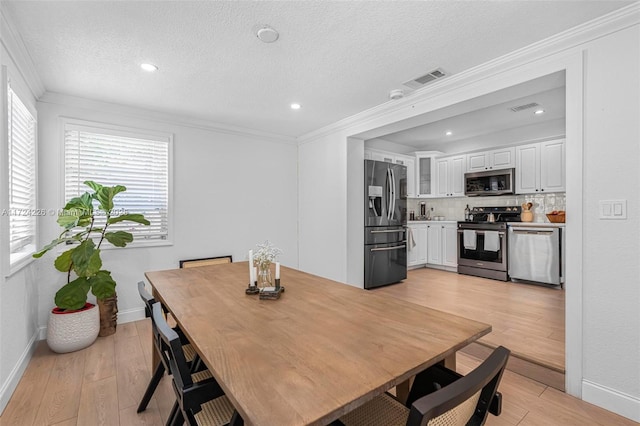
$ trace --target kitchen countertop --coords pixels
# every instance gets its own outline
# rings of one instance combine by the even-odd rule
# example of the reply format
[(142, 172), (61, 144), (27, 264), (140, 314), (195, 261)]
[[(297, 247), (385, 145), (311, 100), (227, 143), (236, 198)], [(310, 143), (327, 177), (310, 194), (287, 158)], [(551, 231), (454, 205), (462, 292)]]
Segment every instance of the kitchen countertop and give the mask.
[(444, 224), (457, 224), (458, 221), (450, 220), (412, 220), (414, 221), (409, 220), (408, 222), (407, 220), (407, 224), (422, 224), (426, 223), (431, 224), (431, 223)]
[(558, 228), (564, 228), (566, 224), (564, 223), (539, 222), (507, 222), (508, 227), (509, 226), (514, 226), (535, 227)]

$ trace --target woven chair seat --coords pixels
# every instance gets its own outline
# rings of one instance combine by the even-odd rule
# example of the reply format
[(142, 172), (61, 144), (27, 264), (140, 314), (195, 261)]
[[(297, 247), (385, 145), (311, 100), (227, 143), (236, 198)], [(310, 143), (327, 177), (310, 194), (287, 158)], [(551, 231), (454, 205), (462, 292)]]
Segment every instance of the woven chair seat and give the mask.
[(202, 410), (194, 415), (196, 421), (199, 426), (220, 426), (227, 425), (230, 421), (234, 412), (234, 408), (233, 406), (226, 396), (222, 396), (211, 401), (205, 403), (201, 406)]
[[(385, 393), (379, 396), (341, 417), (340, 420), (345, 426), (406, 426), (410, 410), (391, 396)], [(461, 404), (437, 417), (428, 421), (427, 426), (461, 426), (466, 425), (468, 421), (474, 413), (481, 391), (480, 390), (470, 398)]]
[(389, 395), (384, 393), (341, 417), (340, 420), (346, 426), (369, 426), (374, 425), (397, 426), (405, 426), (409, 415), (409, 409)]
[(195, 373), (194, 372), (191, 376), (193, 382), (195, 383), (204, 381), (213, 377), (209, 370), (208, 369)]
[(191, 344), (189, 343), (188, 343), (184, 345), (183, 344), (182, 348), (184, 352), (185, 358), (187, 362), (190, 362), (194, 360), (197, 354), (195, 350)]

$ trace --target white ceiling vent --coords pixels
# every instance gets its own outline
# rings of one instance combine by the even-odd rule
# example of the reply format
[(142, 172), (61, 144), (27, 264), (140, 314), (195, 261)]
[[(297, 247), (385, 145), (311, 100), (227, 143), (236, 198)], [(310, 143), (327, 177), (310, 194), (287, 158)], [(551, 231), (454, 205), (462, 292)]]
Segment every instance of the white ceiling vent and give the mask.
[(432, 71), (426, 74), (416, 78), (403, 83), (404, 85), (413, 89), (417, 89), (435, 80), (446, 76), (445, 72), (440, 68)]
[(510, 108), (511, 111), (513, 112), (517, 112), (528, 109), (533, 108), (538, 106), (540, 105), (534, 102), (532, 103), (526, 104)]

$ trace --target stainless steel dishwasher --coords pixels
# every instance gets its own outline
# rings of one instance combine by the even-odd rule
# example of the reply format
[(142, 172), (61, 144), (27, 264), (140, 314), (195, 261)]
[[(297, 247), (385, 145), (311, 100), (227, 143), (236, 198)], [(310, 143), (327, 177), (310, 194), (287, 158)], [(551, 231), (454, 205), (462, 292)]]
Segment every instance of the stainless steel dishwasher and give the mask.
[(559, 285), (563, 285), (561, 234), (561, 228), (520, 225), (508, 226), (508, 274), (512, 280), (524, 280)]

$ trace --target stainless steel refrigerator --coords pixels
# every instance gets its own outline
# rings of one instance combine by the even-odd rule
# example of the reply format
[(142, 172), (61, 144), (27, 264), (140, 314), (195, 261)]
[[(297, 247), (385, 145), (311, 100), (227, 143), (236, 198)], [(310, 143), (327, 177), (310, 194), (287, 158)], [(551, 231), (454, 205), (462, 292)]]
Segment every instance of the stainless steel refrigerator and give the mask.
[(370, 160), (365, 160), (365, 185), (364, 189), (365, 205), (365, 233), (364, 238), (365, 256), (364, 288), (368, 289), (398, 282), (407, 277), (406, 218), (406, 191), (407, 175), (405, 166), (385, 162)]

